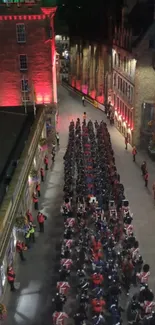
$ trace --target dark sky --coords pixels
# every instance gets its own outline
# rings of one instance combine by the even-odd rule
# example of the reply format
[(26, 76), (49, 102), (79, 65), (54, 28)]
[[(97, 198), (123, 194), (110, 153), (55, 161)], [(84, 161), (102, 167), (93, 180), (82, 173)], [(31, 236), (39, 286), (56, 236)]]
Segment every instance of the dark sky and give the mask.
[(96, 0), (92, 1), (88, 0), (59, 0), (58, 12), (58, 16), (59, 20), (65, 20), (67, 25), (68, 25), (71, 36), (77, 36), (82, 37), (86, 39), (92, 39), (97, 40), (102, 39), (107, 37), (107, 30), (108, 20), (109, 16), (113, 15), (113, 22), (117, 18), (119, 19), (121, 7), (123, 0)]

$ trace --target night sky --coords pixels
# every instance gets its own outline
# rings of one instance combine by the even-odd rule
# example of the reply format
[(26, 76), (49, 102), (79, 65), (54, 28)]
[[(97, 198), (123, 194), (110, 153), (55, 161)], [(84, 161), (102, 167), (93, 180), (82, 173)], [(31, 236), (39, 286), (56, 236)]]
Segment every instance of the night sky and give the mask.
[(79, 37), (85, 39), (95, 40), (106, 39), (107, 35), (108, 18), (111, 16), (113, 17), (113, 21), (119, 20), (121, 13), (121, 7), (123, 3), (123, 0), (96, 0), (92, 1), (88, 0), (58, 0), (58, 9), (57, 18), (59, 21), (65, 21), (68, 27), (69, 31), (69, 35), (72, 37)]

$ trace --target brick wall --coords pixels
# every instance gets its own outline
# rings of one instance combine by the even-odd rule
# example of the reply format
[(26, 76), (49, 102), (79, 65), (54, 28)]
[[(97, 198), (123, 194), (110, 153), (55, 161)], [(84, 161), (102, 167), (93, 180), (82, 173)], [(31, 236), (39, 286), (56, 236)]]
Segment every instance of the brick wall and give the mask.
[[(20, 72), (19, 63), (19, 54), (26, 54), (28, 61), (28, 70), (24, 73), (25, 77), (29, 82), (30, 92), (32, 92), (32, 88), (34, 87), (37, 103), (48, 102), (49, 104), (52, 100), (52, 78), (51, 53), (50, 42), (47, 42), (45, 23), (43, 20), (20, 21), (9, 20), (5, 21), (0, 21), (0, 33), (1, 37), (0, 56), (0, 106), (14, 106), (22, 104), (21, 87), (21, 80), (23, 76), (23, 72)], [(16, 38), (16, 23), (24, 23), (26, 30), (26, 44), (18, 44)], [(30, 95), (32, 100), (32, 93)]]

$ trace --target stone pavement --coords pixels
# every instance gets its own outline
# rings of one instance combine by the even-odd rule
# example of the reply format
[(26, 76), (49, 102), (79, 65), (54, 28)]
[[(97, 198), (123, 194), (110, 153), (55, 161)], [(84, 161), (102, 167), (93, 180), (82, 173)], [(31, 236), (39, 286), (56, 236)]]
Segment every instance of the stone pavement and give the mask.
[[(20, 283), (20, 289), (14, 293), (7, 291), (4, 302), (7, 306), (8, 312), (7, 320), (2, 323), (6, 325), (47, 325), (52, 323), (52, 299), (55, 290), (59, 260), (60, 243), (63, 232), (63, 221), (60, 215), (60, 209), (63, 199), (63, 157), (68, 139), (68, 127), (71, 120), (80, 117), (82, 118), (83, 111), (87, 112), (88, 119), (99, 120), (106, 119), (103, 112), (88, 104), (84, 110), (80, 98), (75, 94), (65, 89), (60, 86), (58, 95), (60, 100), (58, 127), (60, 134), (60, 149), (57, 154), (55, 163), (51, 170), (48, 171), (45, 184), (41, 187), (41, 199), (40, 206), (48, 218), (45, 225), (45, 234), (38, 234), (34, 247), (25, 253), (27, 260), (23, 265), (20, 261), (17, 271), (17, 279)], [(141, 252), (144, 258), (151, 266), (151, 273), (150, 286), (155, 292), (155, 283), (154, 279), (155, 273), (154, 253), (155, 241), (155, 208), (152, 200), (151, 191), (145, 189), (138, 163), (132, 163), (131, 148), (126, 152), (124, 148), (124, 140), (120, 133), (113, 127), (109, 127), (113, 146), (115, 153), (117, 167), (126, 190), (126, 195), (129, 200), (131, 209), (134, 214), (134, 227), (137, 238), (140, 242)], [(154, 181), (154, 176), (153, 163), (149, 162), (150, 184)], [(138, 153), (137, 161), (140, 163), (144, 158)]]

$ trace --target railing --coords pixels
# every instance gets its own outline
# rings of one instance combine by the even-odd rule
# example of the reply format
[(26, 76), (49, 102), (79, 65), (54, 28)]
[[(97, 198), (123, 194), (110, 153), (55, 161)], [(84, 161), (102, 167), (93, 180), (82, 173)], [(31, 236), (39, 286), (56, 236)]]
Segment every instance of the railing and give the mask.
[[(25, 187), (33, 160), (35, 152), (37, 148), (45, 120), (45, 114), (42, 108), (41, 111), (35, 122), (24, 150), (11, 182), (7, 193), (2, 204), (2, 208), (0, 211), (0, 257), (1, 261), (2, 261), (12, 230), (15, 216), (19, 206), (20, 200), (24, 191)], [(16, 186), (15, 184), (16, 180), (17, 179)], [(15, 189), (14, 186), (15, 185)]]

